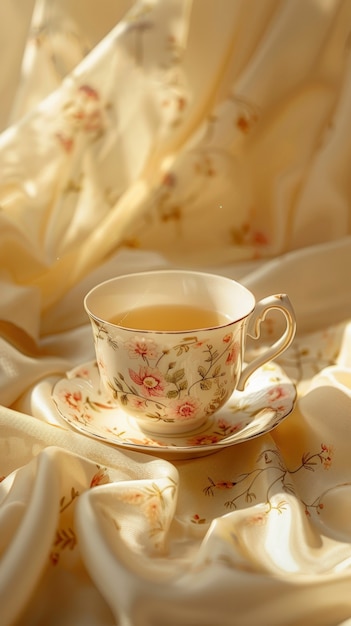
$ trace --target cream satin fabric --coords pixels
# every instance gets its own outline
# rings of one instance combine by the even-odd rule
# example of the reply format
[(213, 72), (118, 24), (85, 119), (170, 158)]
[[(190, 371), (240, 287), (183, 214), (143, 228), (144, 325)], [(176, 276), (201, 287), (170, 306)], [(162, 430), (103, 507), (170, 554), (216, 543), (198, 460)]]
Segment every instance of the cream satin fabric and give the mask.
[[(0, 8), (0, 96), (0, 626), (164, 626), (351, 626), (351, 287), (350, 176), (351, 86), (350, 43), (351, 5), (350, 0), (102, 0), (2, 0)], [(173, 462), (101, 443), (71, 430), (57, 412), (50, 394), (53, 386), (68, 370), (93, 358), (92, 336), (81, 301), (95, 283), (117, 274), (172, 265), (213, 270), (243, 281), (259, 298), (280, 291), (288, 292), (296, 310), (299, 335), (279, 362), (298, 387), (298, 401), (292, 414), (269, 434), (205, 457)], [(272, 338), (276, 321), (268, 323), (263, 340)]]

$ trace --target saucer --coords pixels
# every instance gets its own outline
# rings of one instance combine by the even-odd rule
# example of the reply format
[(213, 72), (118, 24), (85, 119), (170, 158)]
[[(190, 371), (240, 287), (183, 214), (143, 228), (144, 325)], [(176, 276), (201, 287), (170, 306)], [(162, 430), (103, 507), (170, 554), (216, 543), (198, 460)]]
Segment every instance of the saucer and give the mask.
[(149, 434), (141, 430), (135, 420), (110, 400), (100, 388), (100, 379), (96, 362), (92, 361), (68, 371), (65, 377), (55, 384), (52, 391), (52, 398), (62, 418), (74, 429), (93, 438), (127, 449), (146, 453), (171, 460), (192, 458), (213, 453), (223, 448), (237, 444), (270, 432), (291, 412), (294, 407), (296, 396), (296, 387), (279, 366), (274, 361), (264, 365), (251, 375), (244, 391), (235, 391), (225, 405), (200, 428), (194, 431), (174, 436)]

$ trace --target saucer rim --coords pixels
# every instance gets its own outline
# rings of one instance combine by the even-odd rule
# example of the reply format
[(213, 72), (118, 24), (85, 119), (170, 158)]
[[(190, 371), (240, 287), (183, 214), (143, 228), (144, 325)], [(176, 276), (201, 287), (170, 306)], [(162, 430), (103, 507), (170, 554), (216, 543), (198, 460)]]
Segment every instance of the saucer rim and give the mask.
[[(273, 360), (269, 362), (273, 364), (279, 368), (285, 378), (284, 383), (289, 384), (291, 388), (290, 401), (290, 408), (284, 414), (280, 416), (276, 423), (257, 433), (248, 434), (247, 436), (242, 436), (237, 440), (233, 439), (236, 435), (243, 434), (247, 425), (238, 433), (233, 433), (214, 443), (194, 445), (186, 445), (176, 446), (177, 435), (173, 435), (175, 442), (172, 446), (171, 444), (160, 445), (149, 443), (148, 444), (119, 441), (110, 438), (106, 435), (101, 435), (88, 429), (84, 426), (69, 419), (62, 411), (59, 407), (55, 397), (55, 390), (59, 384), (66, 380), (75, 380), (74, 373), (83, 367), (90, 368), (96, 366), (96, 359), (91, 359), (66, 371), (65, 375), (56, 381), (53, 385), (51, 391), (51, 398), (56, 410), (61, 417), (71, 428), (82, 434), (94, 439), (122, 449), (126, 449), (151, 454), (165, 456), (172, 453), (176, 456), (192, 453), (196, 456), (204, 456), (215, 452), (225, 448), (243, 443), (267, 434), (273, 430), (279, 425), (291, 414), (295, 407), (297, 398), (297, 390), (296, 385), (287, 375), (281, 366)], [(262, 406), (261, 411), (270, 410), (275, 416), (278, 412), (271, 407)], [(201, 429), (197, 428), (186, 435), (193, 436), (202, 433)], [(111, 408), (119, 411), (124, 410), (116, 403), (112, 403)], [(148, 434), (140, 429), (140, 434), (149, 437), (156, 437), (156, 434)], [(128, 420), (132, 420), (133, 418), (124, 413)], [(185, 436), (183, 432), (178, 438)]]

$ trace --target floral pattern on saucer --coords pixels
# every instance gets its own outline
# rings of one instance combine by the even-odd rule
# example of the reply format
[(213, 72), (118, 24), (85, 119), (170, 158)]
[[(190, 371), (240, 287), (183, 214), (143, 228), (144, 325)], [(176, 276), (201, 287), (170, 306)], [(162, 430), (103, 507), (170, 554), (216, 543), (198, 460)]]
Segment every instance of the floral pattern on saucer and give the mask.
[(296, 397), (296, 387), (278, 365), (272, 361), (258, 369), (250, 378), (244, 392), (235, 391), (225, 405), (200, 428), (190, 433), (174, 436), (152, 435), (142, 431), (133, 418), (128, 415), (118, 406), (109, 400), (100, 386), (100, 378), (96, 362), (92, 361), (68, 372), (65, 377), (56, 383), (52, 392), (52, 398), (60, 414), (67, 423), (75, 429), (91, 437), (125, 448), (169, 458), (190, 458), (207, 454), (269, 432), (279, 424), (293, 409)]

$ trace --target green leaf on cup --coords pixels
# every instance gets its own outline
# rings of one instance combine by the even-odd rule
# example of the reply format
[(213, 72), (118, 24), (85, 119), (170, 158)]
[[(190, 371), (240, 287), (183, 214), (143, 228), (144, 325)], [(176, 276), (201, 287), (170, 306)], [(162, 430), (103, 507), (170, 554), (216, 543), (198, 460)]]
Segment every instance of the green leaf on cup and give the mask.
[(198, 368), (198, 372), (202, 379), (203, 377), (203, 380), (206, 376), (206, 372), (207, 372), (206, 368), (204, 368), (204, 367), (200, 365)]
[(176, 384), (184, 378), (185, 372), (184, 368), (180, 368), (182, 369), (177, 370), (171, 374), (167, 374), (165, 378), (166, 378), (167, 382), (171, 383)]
[(208, 379), (204, 380), (203, 379), (200, 383), (200, 388), (203, 390), (208, 390), (210, 389), (212, 385), (212, 381)]
[(178, 391), (176, 390), (171, 390), (167, 392), (167, 396), (169, 399), (173, 398), (177, 398), (178, 396)]

